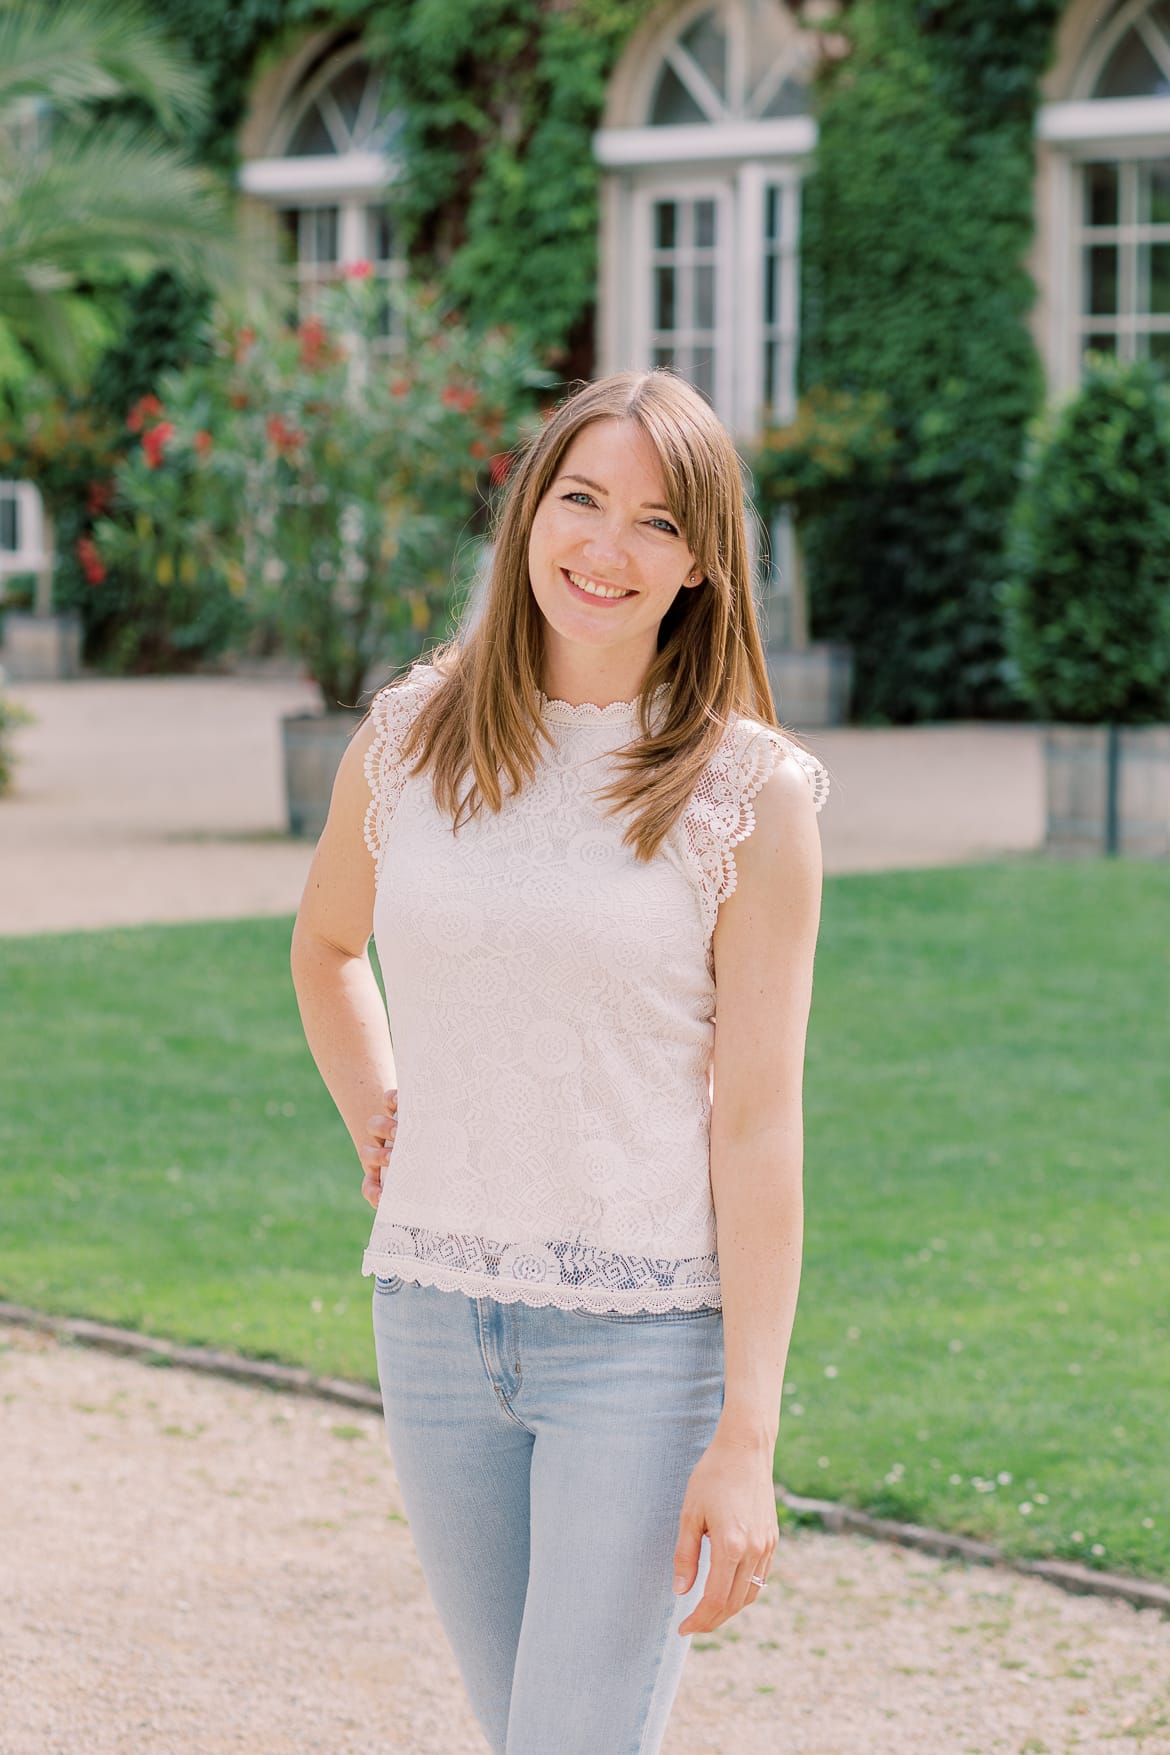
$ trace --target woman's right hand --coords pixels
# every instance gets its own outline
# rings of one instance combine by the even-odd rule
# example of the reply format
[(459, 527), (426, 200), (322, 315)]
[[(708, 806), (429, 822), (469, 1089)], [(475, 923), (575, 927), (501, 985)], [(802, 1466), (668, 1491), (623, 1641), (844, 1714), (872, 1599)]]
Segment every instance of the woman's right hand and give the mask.
[(358, 1147), (358, 1154), (363, 1166), (364, 1176), (361, 1191), (363, 1198), (376, 1209), (381, 1196), (383, 1172), (390, 1160), (397, 1128), (397, 1090), (390, 1090), (385, 1093), (386, 1112), (371, 1116), (366, 1125), (371, 1142)]

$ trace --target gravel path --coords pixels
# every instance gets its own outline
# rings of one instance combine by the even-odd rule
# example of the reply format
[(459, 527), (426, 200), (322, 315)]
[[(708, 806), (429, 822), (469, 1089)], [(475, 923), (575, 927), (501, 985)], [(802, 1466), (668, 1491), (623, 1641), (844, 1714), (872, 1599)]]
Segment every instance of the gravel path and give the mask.
[[(89, 1351), (19, 1328), (0, 1328), (0, 1755), (388, 1755), (484, 1755), (485, 1749), (421, 1577), (379, 1420), (369, 1414)], [(783, 1538), (768, 1593), (722, 1629), (694, 1640), (663, 1755), (999, 1755), (1167, 1755), (1170, 1750), (1170, 1621), (1153, 1611), (1066, 1594), (1018, 1575), (927, 1558), (861, 1539), (802, 1531)]]
[[(0, 810), (0, 934), (95, 928), (130, 924), (291, 913), (297, 905), (313, 848), (285, 837), (279, 725), (281, 715), (314, 707), (315, 691), (296, 677), (198, 677), (79, 680), (15, 686), (8, 691), (36, 716), (12, 738), (18, 759), (15, 788)], [(1030, 725), (949, 725), (863, 730), (843, 728), (809, 734), (808, 741), (829, 766), (833, 788), (830, 804), (818, 820), (829, 873), (928, 866), (1030, 853), (1044, 838), (1042, 731)]]

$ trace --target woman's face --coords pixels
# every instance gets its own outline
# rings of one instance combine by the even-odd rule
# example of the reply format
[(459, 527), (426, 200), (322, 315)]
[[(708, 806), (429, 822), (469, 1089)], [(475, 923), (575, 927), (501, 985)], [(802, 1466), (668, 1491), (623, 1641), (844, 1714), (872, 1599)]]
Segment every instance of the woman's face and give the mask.
[(607, 675), (640, 678), (656, 655), (658, 626), (680, 589), (703, 582), (685, 537), (669, 509), (660, 465), (652, 444), (636, 421), (607, 417), (592, 423), (576, 434), (536, 512), (529, 538), (529, 571), (532, 590), (545, 621), (546, 646), (555, 672), (563, 660), (576, 664), (586, 651), (605, 654)]

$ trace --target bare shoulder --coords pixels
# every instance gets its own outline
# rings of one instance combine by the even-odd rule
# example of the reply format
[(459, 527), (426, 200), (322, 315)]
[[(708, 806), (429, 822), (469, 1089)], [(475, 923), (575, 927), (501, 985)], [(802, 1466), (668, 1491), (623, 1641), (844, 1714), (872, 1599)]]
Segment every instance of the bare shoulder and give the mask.
[(755, 762), (763, 766), (763, 782), (751, 789), (749, 833), (734, 849), (739, 889), (774, 886), (779, 877), (798, 882), (821, 872), (820, 838), (817, 822), (828, 780), (816, 759), (773, 727), (757, 727), (749, 723), (741, 727), (751, 738), (749, 746)]

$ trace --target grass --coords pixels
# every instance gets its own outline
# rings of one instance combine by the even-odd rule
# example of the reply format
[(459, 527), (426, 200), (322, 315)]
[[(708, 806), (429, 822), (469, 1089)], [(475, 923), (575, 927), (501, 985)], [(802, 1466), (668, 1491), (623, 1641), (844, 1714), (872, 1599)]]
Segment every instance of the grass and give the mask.
[[(992, 1539), (1016, 1554), (1058, 1555), (1148, 1576), (1170, 1576), (1170, 1517), (1165, 1508), (1165, 1411), (1170, 1402), (1167, 1004), (1170, 993), (1170, 874), (1155, 865), (1104, 860), (1064, 865), (1034, 861), (828, 881), (806, 1075), (807, 1252), (777, 1455), (777, 1476), (789, 1489)], [(374, 1381), (367, 1295), (358, 1267), (371, 1213), (358, 1197), (359, 1165), (304, 1046), (287, 969), (288, 921), (263, 920), (0, 940), (0, 1160), (3, 1164), (0, 1292), (8, 1298)]]

